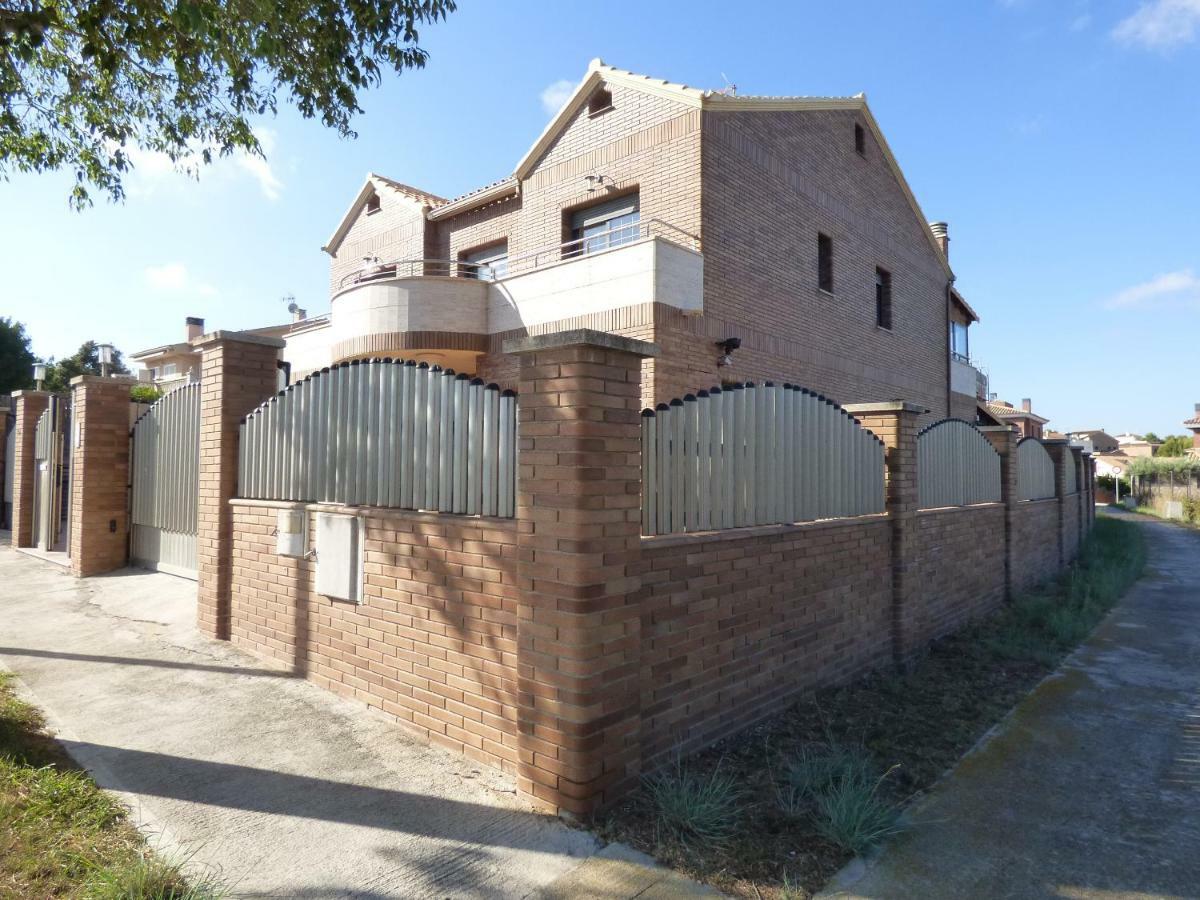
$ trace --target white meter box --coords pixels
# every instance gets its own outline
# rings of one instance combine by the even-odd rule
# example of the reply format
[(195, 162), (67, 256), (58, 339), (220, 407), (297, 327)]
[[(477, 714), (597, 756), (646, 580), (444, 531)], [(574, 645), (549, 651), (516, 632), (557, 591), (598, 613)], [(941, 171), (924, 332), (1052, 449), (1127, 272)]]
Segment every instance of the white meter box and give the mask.
[(330, 513), (316, 513), (316, 588), (318, 593), (333, 598), (361, 602), (363, 565), (362, 558), (361, 522), (355, 517)]
[(276, 539), (276, 551), (277, 555), (300, 558), (307, 554), (307, 525), (308, 517), (305, 509), (284, 509), (277, 512)]

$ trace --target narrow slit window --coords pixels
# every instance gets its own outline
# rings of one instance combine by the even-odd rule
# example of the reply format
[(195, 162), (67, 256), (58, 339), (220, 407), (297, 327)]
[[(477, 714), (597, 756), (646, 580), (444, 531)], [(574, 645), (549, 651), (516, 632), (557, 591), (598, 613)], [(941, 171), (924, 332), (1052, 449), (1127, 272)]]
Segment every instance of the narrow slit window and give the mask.
[(381, 207), (381, 203), (380, 198), (377, 194), (373, 194), (366, 202), (366, 214), (372, 214), (378, 212)]
[(876, 303), (877, 325), (882, 328), (891, 329), (893, 324), (892, 307), (892, 285), (891, 274), (882, 268), (876, 267)]
[(866, 151), (865, 142), (865, 131), (861, 124), (855, 124), (854, 129), (854, 135), (855, 149), (858, 154), (865, 156)]
[(820, 290), (832, 293), (834, 288), (833, 269), (833, 242), (830, 236), (823, 234), (818, 234), (818, 285)]
[(613, 104), (611, 91), (606, 88), (601, 87), (594, 91), (590, 96), (588, 102), (588, 112), (590, 116), (597, 115), (612, 108)]

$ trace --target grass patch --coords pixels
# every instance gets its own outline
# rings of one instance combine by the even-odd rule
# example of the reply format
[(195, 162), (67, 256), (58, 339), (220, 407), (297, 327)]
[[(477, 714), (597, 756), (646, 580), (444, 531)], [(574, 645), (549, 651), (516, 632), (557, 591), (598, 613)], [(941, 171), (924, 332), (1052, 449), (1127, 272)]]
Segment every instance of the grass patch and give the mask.
[[(706, 881), (734, 896), (767, 900), (806, 900), (848, 860), (897, 832), (902, 806), (934, 783), (1088, 634), (1143, 570), (1146, 555), (1138, 527), (1130, 521), (1101, 517), (1076, 563), (1058, 578), (975, 625), (938, 642), (905, 674), (878, 672), (850, 685), (825, 689), (755, 727), (685, 760), (677, 760), (667, 773), (645, 780), (639, 792), (596, 824), (605, 838), (624, 841), (693, 877)], [(672, 808), (698, 806), (681, 800), (703, 793), (701, 785), (725, 784), (719, 814), (720, 839), (708, 841), (700, 830), (681, 831)], [(673, 806), (660, 801), (664, 793), (681, 801)]]
[(734, 834), (741, 811), (740, 804), (742, 793), (732, 775), (721, 771), (720, 761), (710, 771), (691, 770), (678, 755), (673, 765), (644, 779), (644, 800), (663, 833), (660, 837), (677, 842), (683, 849), (706, 848), (724, 844)]
[(188, 883), (181, 874), (181, 865), (156, 856), (147, 848), (141, 834), (127, 821), (123, 807), (79, 769), (47, 733), (40, 711), (17, 698), (11, 686), (11, 676), (0, 671), (0, 898), (59, 897), (92, 900), (211, 900), (224, 894), (214, 881)]

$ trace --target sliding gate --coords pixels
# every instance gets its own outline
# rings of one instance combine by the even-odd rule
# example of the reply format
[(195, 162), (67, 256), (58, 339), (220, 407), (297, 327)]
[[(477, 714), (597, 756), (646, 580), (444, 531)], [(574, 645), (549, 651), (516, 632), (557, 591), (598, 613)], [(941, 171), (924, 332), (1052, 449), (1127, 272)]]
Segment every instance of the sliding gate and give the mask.
[(43, 411), (36, 426), (34, 452), (35, 462), (33, 535), (36, 547), (44, 551), (67, 551), (69, 547), (69, 507), (71, 464), (70, 420), (68, 397), (50, 396), (48, 408)]
[(172, 391), (153, 404), (133, 425), (131, 440), (131, 561), (136, 565), (194, 579), (197, 575), (196, 547), (200, 409), (200, 383), (191, 383)]

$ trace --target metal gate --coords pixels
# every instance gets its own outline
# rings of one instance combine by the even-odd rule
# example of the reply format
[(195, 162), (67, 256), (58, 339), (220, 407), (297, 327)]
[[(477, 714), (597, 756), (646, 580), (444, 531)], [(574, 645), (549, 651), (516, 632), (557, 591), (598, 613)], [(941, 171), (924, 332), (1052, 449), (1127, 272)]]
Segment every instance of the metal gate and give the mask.
[(68, 397), (50, 396), (48, 408), (40, 416), (35, 430), (34, 529), (35, 544), (39, 550), (63, 552), (69, 549), (69, 515), (71, 442), (68, 438), (70, 423)]
[(130, 557), (133, 564), (194, 579), (197, 575), (196, 549), (200, 409), (200, 383), (191, 383), (171, 391), (154, 404), (134, 422), (131, 438), (131, 538)]

